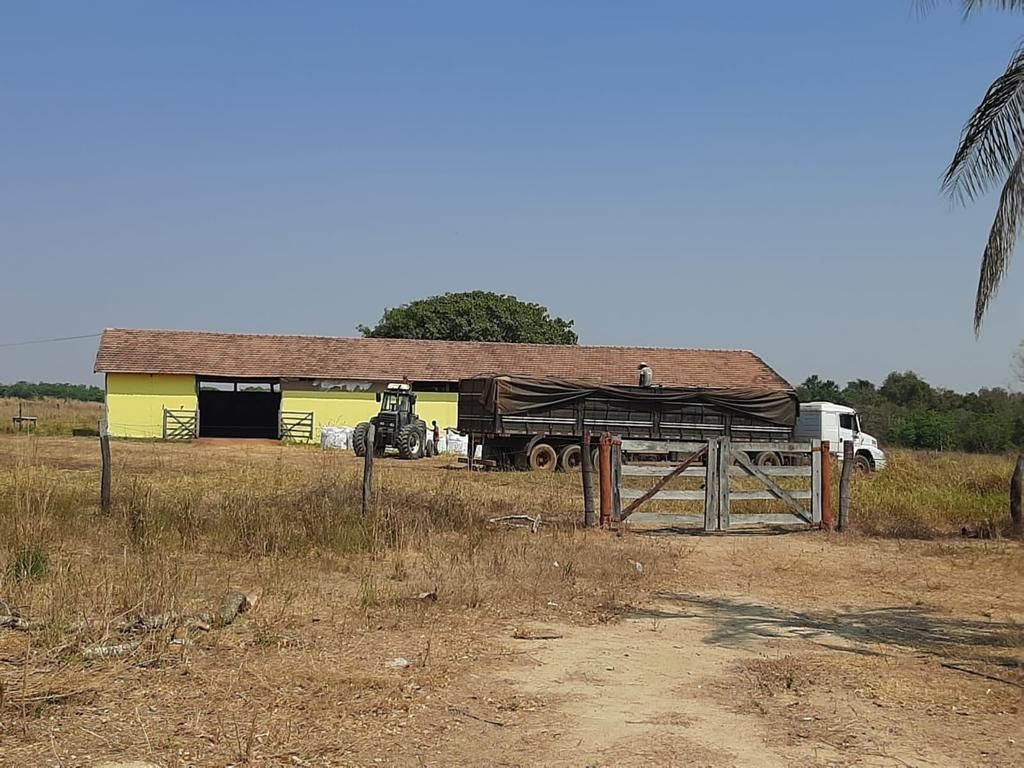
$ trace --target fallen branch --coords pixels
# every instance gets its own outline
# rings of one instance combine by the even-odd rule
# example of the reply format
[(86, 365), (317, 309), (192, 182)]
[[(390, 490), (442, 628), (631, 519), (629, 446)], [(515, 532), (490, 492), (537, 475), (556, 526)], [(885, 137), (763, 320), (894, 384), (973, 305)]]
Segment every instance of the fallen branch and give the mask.
[(0, 628), (12, 629), (22, 631), (29, 631), (32, 627), (32, 623), (23, 617), (11, 615), (0, 615)]
[(512, 636), (513, 639), (526, 640), (544, 640), (559, 639), (563, 638), (563, 634), (557, 632), (553, 630), (532, 630), (524, 628), (516, 629)]
[(505, 727), (507, 724), (501, 721), (493, 720), (478, 716), (454, 706), (449, 706), (449, 711), (475, 720), (500, 727)]
[(130, 622), (126, 622), (119, 627), (119, 631), (123, 634), (145, 633), (152, 632), (171, 627), (175, 628), (182, 625), (186, 625), (192, 628), (208, 631), (213, 620), (212, 615), (206, 611), (194, 614), (180, 614), (176, 612), (168, 612), (168, 613), (149, 616), (140, 615)]
[(128, 655), (138, 649), (141, 643), (137, 641), (127, 643), (111, 645), (86, 647), (82, 651), (82, 655), (84, 659), (91, 660), (103, 658), (117, 658)]
[(1002, 683), (1020, 688), (1024, 688), (1024, 684), (978, 671), (952, 663), (941, 663), (942, 667), (981, 677), (990, 680)]
[(221, 625), (225, 626), (231, 624), (237, 616), (249, 610), (250, 604), (248, 597), (244, 593), (237, 591), (229, 591), (222, 599), (219, 617)]
[(527, 522), (533, 533), (537, 533), (542, 523), (541, 517), (538, 513), (536, 519), (527, 515), (509, 515), (488, 519), (489, 524), (504, 523), (512, 527), (527, 527), (519, 524), (521, 522)]

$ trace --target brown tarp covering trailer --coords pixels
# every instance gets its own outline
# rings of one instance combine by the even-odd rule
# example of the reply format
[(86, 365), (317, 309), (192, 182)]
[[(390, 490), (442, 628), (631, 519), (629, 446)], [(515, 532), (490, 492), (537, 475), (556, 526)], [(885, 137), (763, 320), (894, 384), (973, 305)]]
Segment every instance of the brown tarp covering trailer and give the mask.
[(478, 377), (487, 381), (479, 396), (479, 403), (483, 410), (491, 411), (504, 416), (525, 414), (535, 411), (564, 406), (589, 397), (600, 396), (633, 403), (641, 407), (693, 404), (708, 405), (722, 410), (790, 428), (795, 424), (799, 410), (798, 399), (793, 391), (746, 388), (694, 388), (628, 387), (575, 382), (554, 378), (531, 378), (511, 376)]

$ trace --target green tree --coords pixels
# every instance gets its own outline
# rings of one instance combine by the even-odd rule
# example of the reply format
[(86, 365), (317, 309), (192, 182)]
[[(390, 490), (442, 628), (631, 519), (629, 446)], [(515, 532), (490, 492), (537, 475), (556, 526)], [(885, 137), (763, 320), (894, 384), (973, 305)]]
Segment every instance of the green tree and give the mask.
[(573, 329), (573, 322), (550, 316), (548, 309), (539, 304), (520, 301), (516, 297), (483, 291), (448, 293), (411, 302), (396, 308), (386, 309), (382, 318), (373, 328), (361, 325), (357, 329), (364, 337), (449, 340), (456, 341), (482, 341), (549, 344), (576, 344), (579, 338)]
[(796, 389), (797, 396), (801, 402), (812, 402), (816, 401), (837, 402), (842, 402), (841, 390), (834, 380), (823, 380), (816, 374), (810, 376), (800, 385)]
[[(1014, 52), (1004, 73), (995, 79), (963, 128), (958, 146), (944, 176), (943, 188), (953, 199), (963, 203), (973, 202), (1002, 183), (1002, 188), (995, 216), (982, 257), (974, 315), (975, 334), (979, 333), (983, 317), (1006, 272), (1024, 214), (1024, 43)], [(989, 7), (1016, 12), (1024, 11), (1024, 0), (960, 0), (965, 16)]]
[(888, 375), (879, 390), (880, 394), (886, 399), (895, 404), (904, 407), (926, 409), (931, 407), (934, 396), (931, 386), (912, 371), (905, 372), (893, 372)]

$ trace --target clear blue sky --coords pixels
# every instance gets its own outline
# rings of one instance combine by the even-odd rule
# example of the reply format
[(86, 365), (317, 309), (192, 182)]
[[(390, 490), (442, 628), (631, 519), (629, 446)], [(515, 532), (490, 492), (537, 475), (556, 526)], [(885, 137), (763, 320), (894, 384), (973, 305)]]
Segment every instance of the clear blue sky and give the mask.
[[(795, 383), (814, 371), (841, 381), (912, 368), (936, 384), (965, 389), (1011, 382), (1011, 354), (1024, 335), (1024, 264), (1015, 264), (976, 342), (971, 324), (977, 269), (995, 199), (961, 210), (939, 196), (939, 179), (965, 120), (1024, 32), (1021, 15), (989, 13), (964, 23), (951, 3), (919, 16), (912, 0), (752, 2), (216, 2), (40, 2), (0, 2), (0, 342), (87, 333), (112, 325), (354, 336), (356, 324), (376, 322), (385, 307), (448, 290), (490, 289), (537, 301), (577, 323), (582, 343), (752, 348)], [(0, 379), (90, 380), (96, 340), (0, 349)]]

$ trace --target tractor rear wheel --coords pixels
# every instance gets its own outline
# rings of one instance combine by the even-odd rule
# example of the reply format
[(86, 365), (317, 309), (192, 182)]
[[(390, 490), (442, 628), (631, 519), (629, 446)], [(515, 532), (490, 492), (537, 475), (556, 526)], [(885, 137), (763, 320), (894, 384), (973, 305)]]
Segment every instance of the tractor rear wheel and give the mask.
[(557, 464), (557, 455), (555, 449), (550, 445), (544, 442), (535, 444), (529, 453), (528, 462), (530, 470), (543, 471), (551, 471), (555, 469)]
[(399, 432), (398, 439), (398, 447), (400, 455), (403, 459), (418, 459), (422, 457), (424, 443), (422, 433), (413, 425), (407, 425)]
[(352, 436), (352, 444), (354, 452), (357, 457), (364, 457), (367, 452), (367, 433), (370, 426), (368, 422), (363, 422), (358, 424), (354, 429)]

